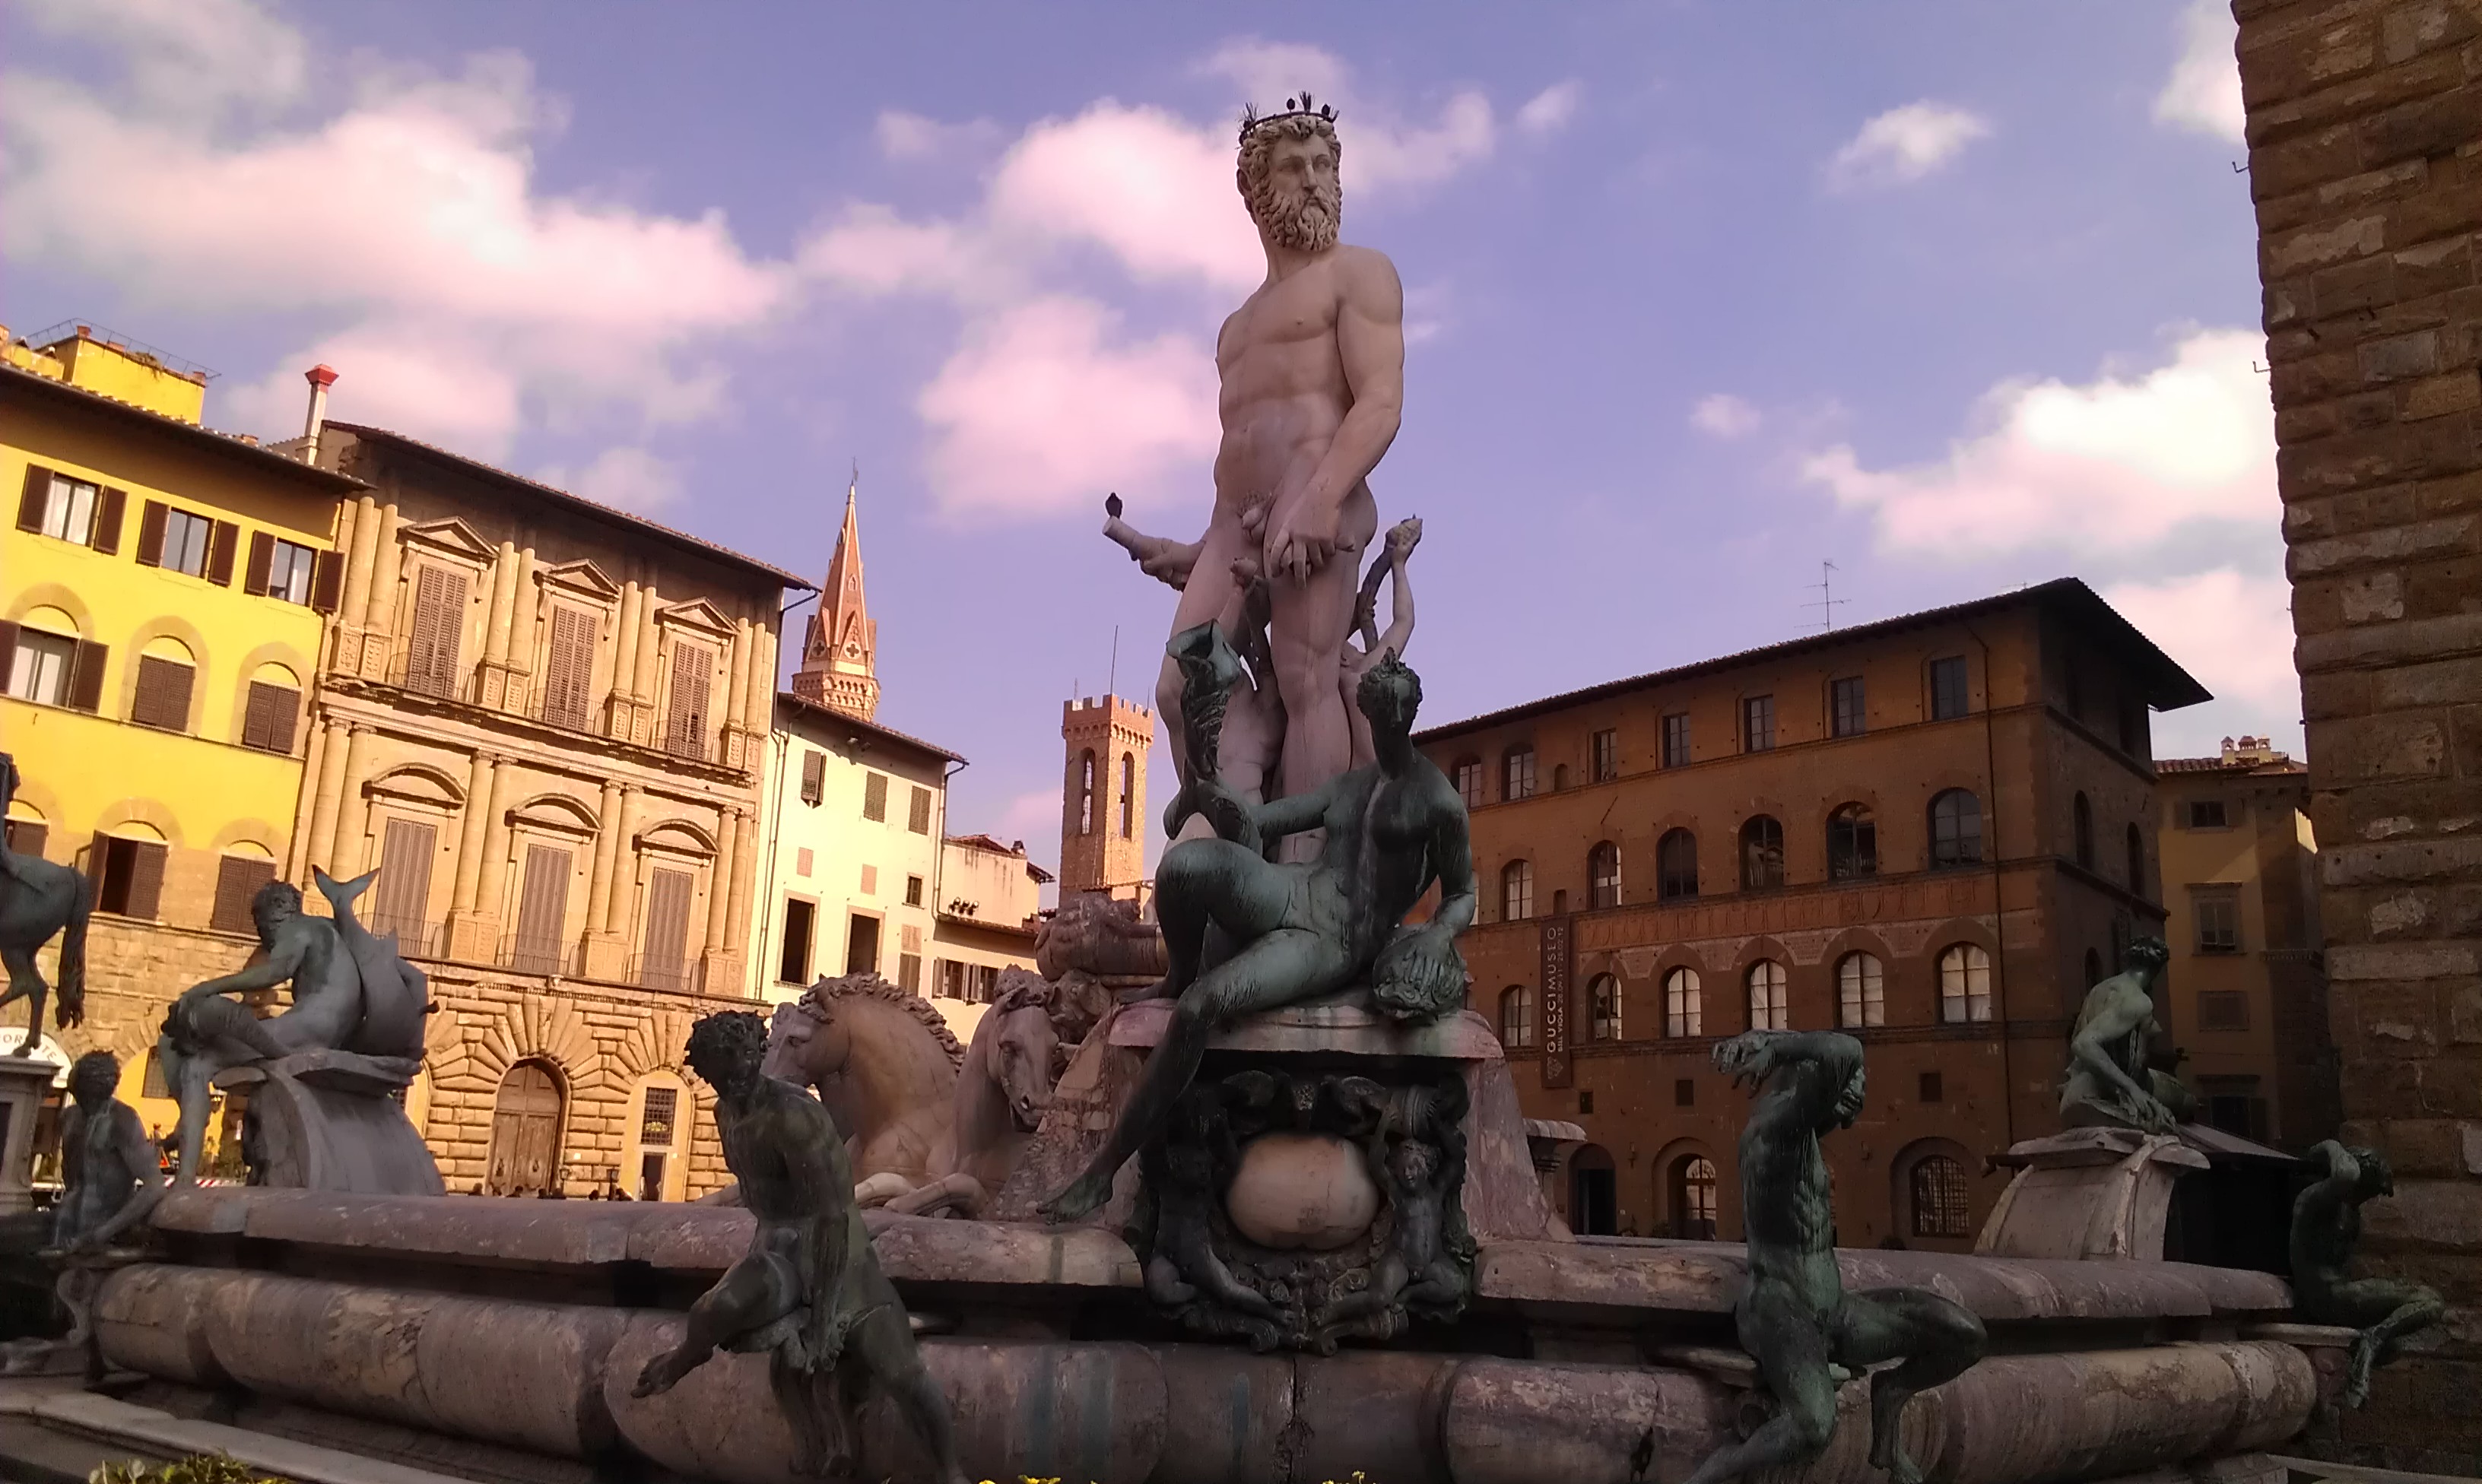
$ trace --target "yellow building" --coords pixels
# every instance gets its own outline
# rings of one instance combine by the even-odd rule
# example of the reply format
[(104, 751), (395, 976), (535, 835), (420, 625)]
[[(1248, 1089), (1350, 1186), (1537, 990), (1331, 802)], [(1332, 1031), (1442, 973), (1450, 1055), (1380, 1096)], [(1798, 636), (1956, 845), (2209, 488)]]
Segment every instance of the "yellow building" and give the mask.
[(2219, 757), (2157, 760), (2160, 854), (2170, 961), (2165, 978), (2171, 1030), (2185, 1054), (2180, 1076), (2199, 1095), (2204, 1122), (2296, 1152), (2336, 1134), (2340, 1116), (2316, 896), (2317, 847), (2306, 811), (2310, 801), (2308, 768), (2257, 737), (2225, 740)]
[(0, 744), (14, 756), (24, 779), (7, 819), (9, 847), (83, 869), (96, 888), (84, 1027), (56, 1036), (58, 1055), (109, 1048), (124, 1060), (123, 1091), (150, 1128), (170, 1129), (177, 1115), (150, 1057), (168, 1001), (194, 982), (239, 968), (255, 945), (247, 905), (252, 891), (281, 872), (294, 825), (307, 735), (302, 711), (321, 649), (322, 611), (333, 608), (338, 576), (331, 549), (341, 496), (361, 491), (360, 482), (200, 426), (206, 373), (83, 325), (62, 335), (0, 341), (0, 491), (16, 491), (15, 518), (0, 536)]

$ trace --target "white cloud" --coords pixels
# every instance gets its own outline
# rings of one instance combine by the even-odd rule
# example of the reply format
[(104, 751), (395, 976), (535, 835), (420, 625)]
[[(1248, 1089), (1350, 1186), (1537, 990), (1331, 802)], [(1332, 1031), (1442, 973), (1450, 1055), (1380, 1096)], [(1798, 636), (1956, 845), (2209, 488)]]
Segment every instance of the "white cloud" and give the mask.
[[(699, 358), (715, 332), (755, 328), (794, 292), (791, 269), (745, 254), (718, 212), (688, 219), (539, 192), (533, 178), (532, 140), (556, 122), (520, 57), (475, 57), (457, 78), (394, 73), (364, 76), (351, 104), (324, 118), (282, 127), (153, 116), (108, 90), (16, 72), (0, 89), (0, 246), (13, 261), (58, 263), (109, 279), (136, 301), (199, 312), (306, 314), (331, 326), (262, 382), (233, 393), (233, 409), (280, 427), (298, 417), (300, 366), (324, 358), (341, 372), (334, 415), (391, 423), (488, 457), (503, 453), (530, 409), (558, 417), (605, 412), (659, 420), (698, 415), (715, 403), (719, 373)], [(133, 24), (120, 33), (133, 97), (178, 55), (194, 72), (193, 99), (272, 96), (290, 85), (265, 77), (223, 37), (185, 23), (159, 31)], [(300, 49), (300, 36), (238, 0), (209, 8), (259, 50)], [(117, 13), (152, 13), (153, 7), (123, 0)]]
[(1803, 477), (1830, 488), (1843, 505), (1874, 512), (1884, 547), (1951, 557), (1986, 555), (2056, 545), (2078, 551), (2129, 553), (2160, 542), (2187, 523), (2202, 520), (2258, 521), (2274, 532), (2274, 438), (2264, 379), (2252, 367), (2264, 343), (2255, 330), (2214, 329), (2192, 332), (2178, 344), (2168, 364), (2129, 378), (2106, 375), (2090, 383), (2004, 381), (1983, 397), (1976, 419), (1982, 430), (1952, 442), (1944, 460), (1887, 471), (1864, 470), (1850, 446), (1835, 446), (1804, 460)]
[(2104, 599), (2215, 694), (2216, 702), (2165, 715), (2155, 721), (2157, 756), (2208, 753), (2221, 735), (2273, 733), (2297, 738), (2302, 711), (2300, 683), (2294, 665), (2289, 585), (2281, 572), (2255, 576), (2227, 565), (2166, 581), (2119, 583), (2103, 589)]
[(1694, 406), (1689, 420), (1696, 429), (1718, 438), (1728, 440), (1737, 439), (1756, 430), (1761, 424), (1761, 415), (1757, 408), (1743, 399), (1729, 394), (1718, 393), (1702, 398)]
[(2237, 29), (2228, 0), (2192, 0), (2180, 14), (2181, 52), (2152, 107), (2153, 117), (2158, 122), (2211, 135), (2237, 143), (2244, 140), (2245, 113), (2235, 51)]
[(1130, 273), (1141, 280), (1194, 277), (1229, 290), (1254, 287), (1265, 275), (1265, 262), (1243, 202), (1233, 184), (1233, 146), (1229, 141), (1155, 108), (1123, 106), (1107, 99), (1072, 118), (1041, 120), (1008, 150), (992, 178), (987, 206), (995, 230), (1021, 240), (1023, 235), (1091, 242), (1112, 251)]
[(21, 10), (40, 30), (120, 50), (131, 76), (126, 107), (151, 115), (194, 117), (232, 104), (263, 109), (293, 102), (303, 91), (307, 75), (306, 50), (299, 33), (247, 0), (24, 0)]
[(935, 435), (930, 459), (934, 485), (950, 510), (1048, 513), (1089, 504), (1107, 490), (1137, 493), (1170, 490), (1175, 471), (1201, 473), (1220, 437), (1211, 351), (1187, 335), (1169, 334), (1139, 342), (1116, 339), (1116, 316), (1093, 300), (1052, 295), (1022, 304), (971, 327), (966, 342), (919, 395), (916, 408)]
[(641, 447), (619, 446), (607, 449), (587, 465), (573, 471), (565, 466), (549, 466), (537, 474), (539, 482), (629, 511), (647, 515), (673, 502), (682, 491), (679, 467)]
[(912, 161), (983, 149), (997, 142), (1001, 134), (997, 125), (985, 118), (954, 124), (901, 110), (883, 111), (875, 121), (874, 136), (884, 156), (895, 161)]
[(1562, 130), (1573, 117), (1583, 95), (1583, 84), (1574, 78), (1550, 86), (1521, 106), (1514, 117), (1520, 132), (1536, 138), (1547, 137)]
[(1923, 100), (1890, 110), (1867, 120), (1854, 138), (1838, 149), (1826, 168), (1830, 186), (1839, 190), (1855, 190), (1911, 183), (1931, 174), (1953, 160), (1968, 143), (1992, 134), (1991, 124), (1977, 115), (1955, 106)]

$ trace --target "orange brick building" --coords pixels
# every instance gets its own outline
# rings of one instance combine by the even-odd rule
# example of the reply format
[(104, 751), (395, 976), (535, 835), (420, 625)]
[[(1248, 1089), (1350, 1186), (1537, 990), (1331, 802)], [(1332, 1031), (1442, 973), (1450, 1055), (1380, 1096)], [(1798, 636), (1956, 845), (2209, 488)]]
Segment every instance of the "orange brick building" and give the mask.
[(1422, 733), (1415, 741), (1459, 785), (1469, 802), (1483, 913), (1465, 942), (1476, 1008), (1498, 1019), (1528, 1116), (1581, 1125), (1589, 1142), (1563, 1150), (1553, 1199), (1582, 1233), (1739, 1237), (1736, 1144), (1747, 1103), (1709, 1063), (1714, 1041), (1753, 1027), (1852, 1029), (1868, 1047), (1869, 1097), (1859, 1124), (1830, 1143), (1840, 1243), (1966, 1250), (2004, 1180), (1984, 1162), (2016, 1141), (2056, 1132), (2056, 1086), (2083, 988), (2114, 966), (2130, 937), (2163, 931), (2148, 713), (2207, 700), (2206, 691), (2079, 581), (2063, 580), (1997, 597), (1831, 633), (1555, 696)]

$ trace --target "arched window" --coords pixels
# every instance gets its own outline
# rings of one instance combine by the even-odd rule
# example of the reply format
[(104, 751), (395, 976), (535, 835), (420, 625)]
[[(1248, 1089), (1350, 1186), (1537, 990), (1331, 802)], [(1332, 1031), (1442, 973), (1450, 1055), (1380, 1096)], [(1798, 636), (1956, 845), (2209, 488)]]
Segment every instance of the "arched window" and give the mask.
[(1782, 1030), (1790, 1028), (1786, 998), (1786, 976), (1783, 965), (1774, 960), (1761, 960), (1751, 966), (1747, 976), (1750, 1014), (1749, 1028)]
[(1664, 977), (1665, 1033), (1668, 1037), (1697, 1037), (1703, 1035), (1703, 999), (1699, 976), (1696, 971), (1685, 966), (1672, 969)]
[(1622, 994), (1620, 981), (1609, 973), (1595, 976), (1590, 985), (1592, 1011), (1591, 1037), (1598, 1041), (1615, 1041), (1623, 1038)]
[(1133, 753), (1124, 752), (1121, 758), (1120, 780), (1120, 835), (1125, 839), (1134, 838), (1135, 817), (1135, 763)]
[(486, 1190), (501, 1195), (534, 1193), (557, 1187), (560, 1173), (560, 1148), (565, 1098), (552, 1067), (539, 1059), (526, 1059), (512, 1065), (502, 1080), (496, 1098), (487, 1169)]
[(1478, 808), (1485, 802), (1484, 790), (1484, 767), (1481, 759), (1469, 756), (1459, 760), (1454, 766), (1453, 775), (1458, 791), (1468, 809)]
[(1829, 818), (1827, 835), (1828, 869), (1830, 879), (1850, 879), (1876, 874), (1875, 820), (1871, 811), (1864, 805), (1853, 801), (1837, 807)]
[(1695, 837), (1688, 829), (1676, 828), (1666, 832), (1657, 843), (1658, 896), (1665, 900), (1693, 898), (1699, 894), (1697, 848)]
[(1718, 1176), (1712, 1161), (1702, 1155), (1686, 1154), (1673, 1160), (1667, 1172), (1667, 1205), (1672, 1236), (1681, 1239), (1713, 1240), (1716, 1235)]
[(2104, 977), (2101, 957), (2098, 950), (2089, 949), (2084, 955), (2084, 987), (2090, 989)]
[(1501, 872), (1503, 921), (1515, 922), (1529, 919), (1534, 913), (1534, 873), (1530, 862), (1520, 860), (1509, 863)]
[(2073, 802), (2073, 820), (2074, 859), (2079, 866), (2089, 871), (2095, 870), (2095, 844), (2092, 807), (2087, 796), (2081, 790), (2074, 794)]
[(1570, 769), (1566, 764), (1554, 765), (1552, 772), (1551, 791), (1555, 793), (1566, 792), (1570, 786)]
[(688, 1143), (687, 1128), (694, 1111), (688, 1092), (677, 1077), (668, 1072), (650, 1073), (639, 1092), (634, 1145), (635, 1168), (621, 1173), (638, 1201), (673, 1200), (686, 1173), (683, 1153)]
[(1622, 901), (1621, 858), (1618, 846), (1610, 842), (1602, 842), (1592, 847), (1589, 856), (1590, 902), (1594, 909), (1617, 907)]
[(1925, 1155), (1912, 1165), (1909, 1176), (1911, 1233), (1915, 1237), (1963, 1238), (1971, 1237), (1969, 1189), (1964, 1166), (1959, 1160), (1942, 1154)]
[(1954, 1024), (1992, 1020), (1990, 956), (1983, 948), (1969, 944), (1955, 944), (1942, 950), (1939, 959), (1941, 1022)]
[(2142, 833), (2138, 825), (2133, 822), (2126, 827), (2125, 841), (2128, 888), (2133, 895), (2145, 896), (2146, 853)]
[(1838, 1007), (1838, 1026), (1847, 1028), (1877, 1027), (1885, 1025), (1884, 974), (1882, 962), (1869, 952), (1859, 951), (1845, 954), (1837, 963)]
[(1082, 836), (1094, 833), (1096, 826), (1096, 756), (1090, 748), (1081, 753), (1077, 833)]
[(1978, 796), (1968, 790), (1953, 789), (1941, 792), (1932, 799), (1930, 809), (1931, 866), (1934, 870), (1978, 864), (1982, 859), (1982, 819)]
[(139, 659), (134, 688), (131, 693), (128, 719), (135, 724), (172, 731), (187, 731), (197, 670), (196, 659), (188, 647), (172, 638), (161, 637), (146, 643)]
[(1502, 992), (1499, 1004), (1500, 1038), (1505, 1049), (1518, 1050), (1532, 1048), (1535, 1042), (1534, 990), (1526, 985), (1512, 985)]
[(1784, 858), (1782, 831), (1780, 821), (1770, 816), (1756, 815), (1746, 821), (1740, 831), (1742, 889), (1751, 891), (1780, 888), (1784, 884)]
[(1503, 758), (1503, 798), (1513, 800), (1530, 797), (1536, 793), (1536, 755), (1531, 745), (1508, 749)]

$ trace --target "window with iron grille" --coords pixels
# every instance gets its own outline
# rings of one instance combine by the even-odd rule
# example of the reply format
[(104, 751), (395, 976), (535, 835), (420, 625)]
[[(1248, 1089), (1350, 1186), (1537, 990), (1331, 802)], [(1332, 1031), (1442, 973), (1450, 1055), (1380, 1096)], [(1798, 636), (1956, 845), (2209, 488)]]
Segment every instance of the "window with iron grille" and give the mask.
[(1931, 712), (1933, 719), (1950, 719), (1967, 716), (1968, 708), (1967, 672), (1965, 657), (1935, 658), (1930, 664)]
[(1742, 705), (1744, 749), (1749, 752), (1771, 750), (1776, 744), (1776, 717), (1772, 695), (1746, 697)]
[(1617, 729), (1603, 729), (1594, 732), (1591, 742), (1592, 775), (1595, 782), (1615, 780), (1619, 774), (1617, 737)]
[(1963, 1165), (1955, 1159), (1943, 1155), (1928, 1155), (1914, 1163), (1910, 1176), (1913, 1236), (1924, 1237), (1960, 1238), (1971, 1237), (1968, 1186)]
[(1860, 676), (1835, 679), (1831, 684), (1831, 706), (1832, 735), (1840, 738), (1862, 735), (1866, 728), (1864, 682)]
[(670, 1086), (650, 1085), (646, 1088), (639, 1143), (669, 1149), (674, 1144), (678, 1090)]
[(1716, 1236), (1718, 1179), (1714, 1163), (1703, 1156), (1689, 1155), (1676, 1159), (1669, 1174), (1672, 1236), (1679, 1239), (1712, 1240)]

